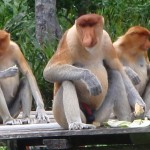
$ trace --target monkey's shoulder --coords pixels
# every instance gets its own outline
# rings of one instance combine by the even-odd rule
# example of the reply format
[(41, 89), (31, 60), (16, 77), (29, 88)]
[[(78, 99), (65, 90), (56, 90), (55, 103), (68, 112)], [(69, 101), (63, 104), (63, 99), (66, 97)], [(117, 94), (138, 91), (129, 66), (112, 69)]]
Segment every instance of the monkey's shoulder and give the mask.
[(10, 57), (14, 60), (15, 60), (22, 55), (22, 53), (17, 43), (16, 43), (12, 41), (10, 41), (10, 43), (9, 48), (7, 52), (9, 54), (9, 58)]

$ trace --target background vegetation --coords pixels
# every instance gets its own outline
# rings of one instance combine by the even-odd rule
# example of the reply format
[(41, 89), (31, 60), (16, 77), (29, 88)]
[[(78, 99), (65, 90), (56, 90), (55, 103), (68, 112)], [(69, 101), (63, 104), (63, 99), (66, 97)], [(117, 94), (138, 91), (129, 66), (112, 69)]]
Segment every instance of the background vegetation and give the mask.
[[(45, 66), (51, 56), (56, 48), (57, 42), (58, 42), (56, 39), (55, 45), (50, 43), (45, 43), (44, 47), (41, 47), (38, 43), (35, 37), (35, 0), (0, 0), (0, 28), (6, 30), (11, 33), (12, 39), (18, 43), (22, 51), (29, 63), (37, 80), (39, 86), (45, 102), (46, 109), (49, 109), (51, 106), (52, 94), (52, 90), (53, 86), (45, 81), (42, 74)], [(109, 33), (113, 41), (119, 36), (125, 32), (128, 28), (134, 25), (140, 25), (149, 28), (150, 24), (150, 0), (112, 0), (114, 1), (108, 0), (71, 0), (73, 1), (67, 0), (57, 0), (57, 14), (59, 21), (61, 27), (63, 32), (67, 29), (73, 24), (75, 19), (79, 16), (86, 13), (97, 13), (103, 15), (105, 19), (105, 28)]]

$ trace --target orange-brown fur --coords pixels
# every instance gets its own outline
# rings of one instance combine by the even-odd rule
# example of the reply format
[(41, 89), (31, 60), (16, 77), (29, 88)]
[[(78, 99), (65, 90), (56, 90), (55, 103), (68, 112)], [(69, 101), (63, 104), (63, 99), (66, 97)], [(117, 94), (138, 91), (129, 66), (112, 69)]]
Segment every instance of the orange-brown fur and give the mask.
[[(56, 52), (48, 64), (48, 66), (51, 65), (53, 66), (58, 65), (69, 64), (74, 65), (74, 63), (80, 63), (84, 65), (84, 67), (92, 71), (98, 78), (101, 82), (103, 89), (103, 93), (102, 93), (97, 96), (91, 96), (89, 97), (88, 91), (87, 91), (85, 86), (82, 82), (76, 84), (77, 90), (79, 87), (80, 95), (85, 95), (83, 96), (90, 100), (89, 101), (85, 100), (89, 105), (91, 108), (96, 109), (100, 106), (104, 99), (107, 92), (108, 84), (107, 73), (103, 65), (101, 60), (100, 64), (101, 63), (100, 67), (97, 63), (100, 59), (101, 57), (105, 57), (104, 54), (97, 49), (95, 54), (93, 55), (89, 54), (85, 48), (83, 48), (87, 46), (88, 48), (92, 47), (94, 42), (94, 46), (100, 42), (97, 39), (98, 35), (100, 34), (99, 30), (97, 26), (102, 23), (102, 16), (98, 19), (93, 16), (93, 18), (91, 19), (85, 18), (85, 22), (88, 20), (89, 24), (87, 25), (82, 18), (78, 18), (80, 19), (76, 22), (76, 27), (75, 29), (75, 25), (63, 36), (61, 41)], [(111, 50), (109, 52), (110, 54), (106, 57), (116, 57), (116, 62), (117, 60), (117, 55), (114, 54), (115, 52), (113, 48), (114, 47), (110, 47)], [(56, 82), (54, 85), (55, 92), (53, 93), (55, 94), (57, 93), (59, 86), (60, 88), (60, 83)], [(119, 68), (119, 62), (114, 65), (114, 68)], [(95, 27), (98, 31), (96, 32), (94, 31)], [(108, 45), (104, 45), (104, 50), (107, 46)], [(99, 75), (99, 70), (101, 70), (101, 72)], [(83, 102), (84, 100), (86, 98), (83, 98)], [(93, 65), (91, 64), (95, 64), (95, 66)], [(97, 68), (98, 66), (98, 70), (97, 72)], [(91, 40), (88, 39), (91, 38)], [(113, 63), (110, 64), (113, 65)]]
[(147, 29), (143, 27), (139, 26), (136, 26), (132, 27), (123, 35), (116, 41), (113, 44), (118, 54), (119, 58), (123, 64), (123, 65), (128, 66), (129, 66), (136, 72), (137, 72), (141, 81), (139, 85), (136, 86), (136, 87), (142, 96), (142, 94), (145, 88), (146, 84), (148, 80), (147, 71), (147, 65), (149, 65), (148, 52), (149, 47), (150, 49), (150, 43), (149, 39), (150, 35), (150, 31)]
[[(31, 90), (33, 96), (37, 105), (37, 110), (38, 116), (43, 114), (43, 120), (45, 116), (48, 120), (48, 118), (45, 112), (44, 107), (43, 101), (34, 76), (32, 72), (19, 47), (16, 43), (11, 40), (10, 39), (10, 34), (3, 30), (0, 30), (0, 71), (7, 70), (7, 69), (12, 67), (13, 66), (17, 66), (19, 70), (22, 74), (27, 80), (27, 86), (29, 83), (29, 88), (26, 90)], [(27, 91), (26, 94), (21, 96), (22, 95), (18, 92), (21, 91), (20, 83), (21, 81), (19, 76), (19, 72), (16, 72), (16, 74), (12, 76), (0, 79), (0, 86), (2, 93), (0, 93), (1, 100), (0, 101), (0, 115), (3, 119), (3, 123), (7, 123), (8, 122), (13, 125), (13, 117), (15, 117), (17, 113), (18, 114), (20, 110), (20, 106), (16, 107), (12, 105), (16, 103), (13, 101), (16, 101), (18, 95), (20, 94), (20, 100), (21, 99), (26, 96), (30, 97), (29, 93)], [(29, 114), (30, 108), (29, 109), (30, 105), (26, 104), (29, 106), (24, 106), (24, 110)], [(11, 116), (7, 107), (8, 104), (9, 106), (9, 107), (15, 115)], [(25, 100), (30, 103), (31, 102), (32, 104), (32, 98), (31, 101), (29, 99)], [(25, 105), (26, 102), (23, 102), (22, 105)], [(26, 117), (30, 117), (28, 116), (23, 116)], [(20, 88), (19, 90), (17, 89)], [(21, 100), (20, 103), (21, 105)]]
[[(122, 65), (119, 60), (110, 38), (107, 32), (103, 30), (103, 26), (104, 20), (102, 16), (95, 14), (88, 14), (82, 16), (77, 19), (75, 23), (70, 29), (66, 31), (61, 40), (55, 53), (49, 61), (47, 65), (44, 70), (44, 78), (50, 82), (54, 82), (54, 96), (53, 111), (56, 121), (62, 126), (66, 128), (66, 123), (68, 120), (68, 124), (77, 123), (79, 126), (79, 130), (82, 125), (80, 121), (80, 116), (84, 120), (79, 114), (78, 110), (78, 106), (76, 100), (76, 96), (78, 97), (79, 103), (82, 102), (86, 103), (91, 109), (95, 110), (99, 110), (106, 96), (108, 88), (108, 81), (107, 72), (103, 64), (103, 60), (107, 61), (107, 65), (112, 69), (117, 70), (122, 74), (123, 80), (128, 80), (130, 85), (130, 80), (127, 78)], [(97, 81), (95, 81), (95, 84), (101, 83), (102, 91), (95, 95), (91, 95), (86, 83), (83, 82), (84, 79), (83, 72), (88, 70), (87, 74), (90, 74), (92, 78), (93, 76), (97, 78)], [(65, 88), (63, 85), (64, 81), (69, 81), (68, 84), (75, 86), (75, 92), (73, 87), (73, 89), (68, 89), (66, 97), (63, 97), (63, 93)], [(75, 95), (70, 95), (70, 91), (72, 93), (78, 93)], [(67, 103), (64, 98), (68, 100)], [(97, 85), (92, 85), (93, 87)], [(98, 121), (100, 119), (96, 118)], [(106, 108), (106, 110), (110, 108)], [(80, 72), (80, 74), (77, 73)], [(67, 108), (67, 110), (64, 109)]]

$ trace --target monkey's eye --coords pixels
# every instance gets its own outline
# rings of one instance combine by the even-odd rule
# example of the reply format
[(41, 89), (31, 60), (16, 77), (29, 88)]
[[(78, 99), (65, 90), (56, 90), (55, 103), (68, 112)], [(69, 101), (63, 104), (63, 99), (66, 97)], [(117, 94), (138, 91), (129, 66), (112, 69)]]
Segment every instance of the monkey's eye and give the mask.
[(87, 26), (84, 24), (79, 24), (79, 27), (83, 28)]

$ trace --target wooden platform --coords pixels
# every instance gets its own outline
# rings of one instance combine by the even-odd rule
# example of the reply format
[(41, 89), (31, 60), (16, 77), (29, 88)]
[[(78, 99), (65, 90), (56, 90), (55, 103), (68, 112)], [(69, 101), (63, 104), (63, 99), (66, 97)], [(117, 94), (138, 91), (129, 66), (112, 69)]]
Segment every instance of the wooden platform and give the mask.
[[(0, 128), (0, 140), (9, 143), (11, 150), (15, 149), (16, 150), (25, 150), (27, 146), (38, 145), (45, 145), (50, 149), (70, 149), (68, 148), (75, 149), (92, 149), (91, 147), (95, 146), (94, 150), (95, 149), (97, 148), (96, 145), (103, 145), (101, 149), (105, 149), (109, 148), (105, 146), (104, 145), (111, 146), (109, 149), (116, 149), (123, 144), (128, 144), (123, 147), (129, 146), (127, 147), (132, 147), (131, 149), (133, 150), (133, 146), (137, 149), (143, 149), (144, 145), (144, 149), (148, 149), (149, 150), (150, 146), (150, 127), (140, 128), (102, 128), (86, 130), (81, 130), (71, 131), (62, 129), (55, 121), (54, 123), (44, 124), (39, 124), (17, 125), (1, 125)], [(89, 145), (85, 147), (82, 147), (86, 145)]]

